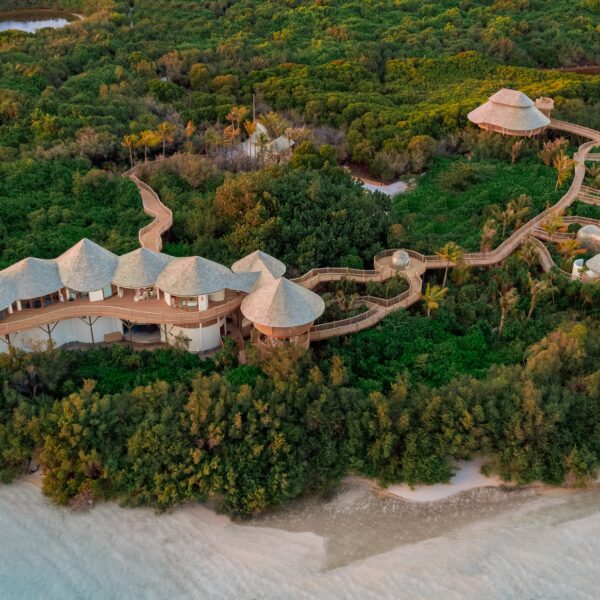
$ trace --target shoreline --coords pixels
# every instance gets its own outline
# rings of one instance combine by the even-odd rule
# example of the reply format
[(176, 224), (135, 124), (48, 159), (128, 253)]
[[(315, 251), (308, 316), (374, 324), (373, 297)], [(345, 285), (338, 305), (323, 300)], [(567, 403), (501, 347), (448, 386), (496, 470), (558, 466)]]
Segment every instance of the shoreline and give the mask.
[(435, 502), (453, 497), (461, 493), (480, 489), (491, 488), (502, 489), (507, 491), (518, 490), (535, 490), (542, 494), (551, 494), (559, 492), (582, 491), (599, 488), (600, 484), (600, 475), (586, 486), (578, 487), (564, 485), (556, 486), (538, 482), (522, 485), (512, 482), (502, 480), (499, 475), (494, 474), (488, 477), (482, 474), (480, 470), (486, 460), (480, 457), (469, 461), (458, 461), (454, 466), (456, 472), (448, 483), (439, 483), (430, 485), (422, 484), (412, 487), (407, 484), (395, 484), (385, 487), (372, 480), (368, 480), (376, 491), (388, 497), (392, 497), (416, 503), (424, 503)]

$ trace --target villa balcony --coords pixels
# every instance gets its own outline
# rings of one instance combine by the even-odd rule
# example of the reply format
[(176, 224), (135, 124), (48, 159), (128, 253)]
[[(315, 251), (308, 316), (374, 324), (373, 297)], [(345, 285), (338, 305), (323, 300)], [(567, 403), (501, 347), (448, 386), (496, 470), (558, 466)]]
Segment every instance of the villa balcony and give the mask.
[(162, 324), (186, 326), (196, 326), (228, 315), (238, 309), (243, 299), (243, 294), (227, 290), (223, 301), (210, 301), (207, 311), (189, 310), (171, 307), (162, 299), (153, 298), (139, 301), (134, 300), (135, 292), (128, 289), (122, 297), (115, 295), (102, 301), (77, 300), (55, 303), (41, 308), (16, 310), (11, 314), (6, 313), (5, 319), (0, 320), (0, 335), (10, 334), (68, 319), (83, 317), (111, 317), (137, 324)]

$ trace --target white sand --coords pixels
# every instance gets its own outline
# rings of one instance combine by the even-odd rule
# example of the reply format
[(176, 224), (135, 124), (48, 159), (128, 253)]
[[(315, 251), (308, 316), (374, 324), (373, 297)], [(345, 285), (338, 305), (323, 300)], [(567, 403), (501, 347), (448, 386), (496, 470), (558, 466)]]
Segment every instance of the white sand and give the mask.
[[(163, 516), (144, 509), (128, 510), (104, 503), (87, 514), (75, 514), (51, 506), (32, 484), (21, 482), (0, 488), (0, 599), (5, 600), (55, 600), (230, 599), (378, 599), (510, 600), (515, 599), (590, 600), (598, 597), (600, 538), (600, 494), (594, 492), (533, 499), (495, 517), (491, 504), (491, 517), (459, 528), (445, 534), (402, 546), (332, 570), (324, 570), (328, 540), (312, 533), (293, 533), (280, 529), (236, 524), (202, 507), (188, 507)], [(339, 530), (350, 527), (356, 522), (385, 517), (391, 505), (383, 500), (383, 514), (368, 514), (360, 504), (353, 506), (346, 497), (339, 507)], [(394, 535), (402, 523), (391, 529), (389, 520), (378, 532), (379, 537)], [(300, 511), (288, 517), (296, 523), (306, 515)], [(442, 512), (436, 516), (450, 522), (454, 513)]]
[(417, 502), (428, 502), (440, 500), (465, 491), (483, 487), (498, 487), (508, 485), (496, 475), (489, 477), (482, 475), (480, 470), (485, 461), (481, 458), (470, 461), (457, 461), (456, 466), (456, 472), (448, 484), (419, 485), (412, 488), (407, 485), (394, 485), (387, 487), (386, 491), (398, 497)]
[(387, 185), (377, 185), (370, 183), (362, 182), (363, 187), (368, 190), (372, 192), (378, 191), (385, 194), (390, 196), (394, 196), (398, 194), (403, 193), (408, 189), (408, 184), (403, 181), (399, 180)]

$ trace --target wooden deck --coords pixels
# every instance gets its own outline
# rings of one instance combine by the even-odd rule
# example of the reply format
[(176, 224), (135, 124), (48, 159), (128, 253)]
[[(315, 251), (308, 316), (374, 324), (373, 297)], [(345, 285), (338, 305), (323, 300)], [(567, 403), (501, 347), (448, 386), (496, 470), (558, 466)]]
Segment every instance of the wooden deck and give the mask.
[(152, 222), (141, 229), (138, 234), (140, 245), (143, 247), (157, 252), (161, 252), (163, 246), (162, 235), (172, 227), (173, 223), (173, 215), (171, 210), (163, 204), (159, 197), (153, 189), (138, 178), (135, 167), (125, 174), (136, 184), (139, 189), (143, 207), (145, 213), (155, 218)]
[(50, 324), (64, 319), (91, 317), (112, 317), (138, 324), (162, 324), (189, 326), (195, 326), (225, 316), (238, 309), (244, 296), (240, 293), (230, 292), (223, 302), (210, 302), (208, 310), (202, 311), (187, 310), (170, 307), (161, 299), (153, 299), (134, 302), (132, 292), (121, 298), (116, 296), (97, 302), (81, 300), (58, 303), (39, 309), (28, 309), (17, 311), (0, 321), (0, 336)]

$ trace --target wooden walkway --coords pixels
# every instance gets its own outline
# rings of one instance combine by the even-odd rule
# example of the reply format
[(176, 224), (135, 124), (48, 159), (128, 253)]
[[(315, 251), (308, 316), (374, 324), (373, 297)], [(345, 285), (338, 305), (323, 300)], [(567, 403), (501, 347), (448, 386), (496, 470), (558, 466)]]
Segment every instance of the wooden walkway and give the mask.
[[(424, 255), (408, 250), (412, 263), (407, 271), (392, 269), (391, 258), (396, 249), (388, 249), (374, 256), (374, 269), (366, 270), (343, 268), (315, 268), (293, 281), (311, 290), (320, 284), (347, 279), (361, 283), (385, 281), (400, 274), (408, 283), (409, 289), (395, 298), (383, 299), (370, 296), (363, 296), (356, 299), (367, 307), (366, 312), (350, 318), (313, 326), (310, 331), (310, 341), (316, 341), (352, 333), (372, 327), (393, 311), (412, 306), (421, 299), (422, 285), (422, 276), (427, 270), (453, 268), (457, 265), (440, 259), (435, 255)], [(545, 271), (557, 268), (549, 252), (541, 240), (556, 242), (574, 238), (572, 234), (561, 232), (550, 234), (544, 231), (541, 226), (549, 217), (566, 209), (577, 200), (600, 206), (600, 191), (583, 185), (586, 161), (596, 160), (599, 155), (591, 152), (600, 144), (600, 132), (583, 126), (553, 119), (549, 127), (591, 140), (582, 144), (574, 156), (575, 164), (574, 176), (570, 188), (558, 202), (530, 220), (492, 251), (484, 253), (468, 253), (463, 256), (463, 262), (469, 266), (484, 267), (500, 263), (517, 250), (525, 240), (532, 239), (536, 245), (541, 266)], [(173, 224), (172, 211), (165, 206), (152, 188), (137, 178), (135, 167), (125, 174), (137, 185), (141, 195), (144, 211), (154, 218), (153, 222), (141, 229), (139, 235), (140, 246), (157, 251), (162, 250), (162, 236)], [(596, 224), (600, 222), (580, 217), (565, 217), (565, 223)], [(570, 273), (561, 272), (570, 278)]]
[(158, 195), (152, 188), (140, 180), (136, 174), (136, 167), (124, 174), (129, 177), (139, 189), (143, 207), (145, 213), (155, 218), (151, 223), (140, 229), (138, 236), (141, 247), (149, 249), (158, 252), (162, 250), (163, 244), (162, 235), (172, 227), (173, 223), (173, 215), (171, 210), (163, 204)]
[[(396, 298), (384, 301), (370, 297), (362, 299), (368, 310), (357, 317), (313, 326), (310, 332), (312, 342), (366, 329), (380, 321), (392, 311), (411, 306), (421, 299), (422, 285), (421, 276), (426, 270), (452, 268), (457, 266), (434, 255), (423, 255), (410, 251), (411, 267), (406, 271), (397, 271), (391, 268), (390, 259), (395, 250), (387, 250), (374, 257), (374, 270), (334, 269), (314, 269), (294, 281), (312, 289), (319, 283), (334, 281), (344, 278), (359, 282), (384, 281), (399, 273), (409, 282), (409, 290)], [(558, 268), (541, 239), (557, 242), (567, 239), (572, 239), (573, 235), (566, 233), (547, 234), (541, 226), (549, 217), (565, 210), (578, 199), (600, 205), (600, 192), (584, 186), (585, 164), (591, 151), (600, 142), (600, 132), (584, 127), (552, 119), (550, 127), (592, 140), (581, 145), (574, 157), (576, 164), (570, 188), (558, 202), (530, 220), (492, 251), (485, 253), (468, 253), (463, 256), (463, 262), (469, 266), (484, 267), (500, 263), (517, 250), (525, 240), (532, 239), (535, 243), (542, 268), (546, 271), (556, 268), (567, 277), (571, 275)], [(597, 220), (578, 217), (565, 217), (565, 223), (600, 224)]]

